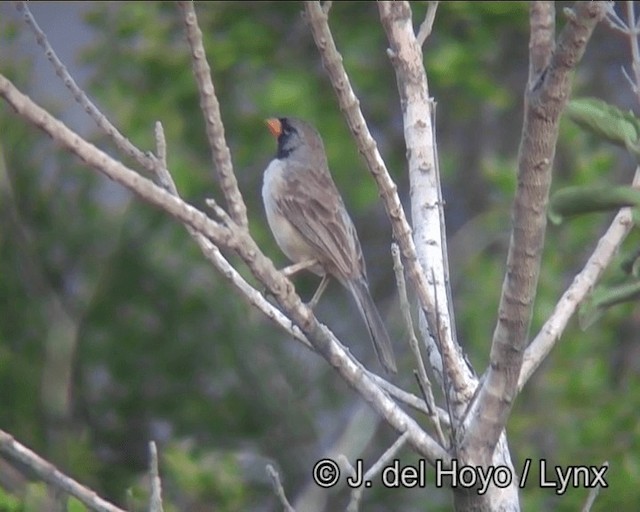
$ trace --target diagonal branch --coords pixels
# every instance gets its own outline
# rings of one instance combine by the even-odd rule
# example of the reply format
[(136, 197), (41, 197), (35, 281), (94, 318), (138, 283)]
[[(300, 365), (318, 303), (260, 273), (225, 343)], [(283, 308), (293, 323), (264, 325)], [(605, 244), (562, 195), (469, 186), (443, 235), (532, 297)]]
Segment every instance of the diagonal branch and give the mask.
[[(438, 324), (432, 284), (428, 282), (425, 269), (431, 269), (431, 261), (423, 255), (418, 255), (410, 226), (397, 194), (397, 188), (390, 175), (370, 133), (345, 69), (329, 28), (327, 16), (317, 1), (305, 2), (306, 13), (310, 23), (312, 33), (326, 70), (336, 93), (340, 106), (361, 153), (364, 157), (371, 173), (375, 180), (392, 227), (393, 236), (398, 243), (406, 266), (409, 280), (414, 284), (424, 313), (433, 332)], [(471, 397), (473, 386), (469, 385), (469, 371), (462, 358), (457, 358), (452, 344), (451, 323), (440, 321), (440, 332), (434, 333), (445, 347), (445, 366), (451, 371), (455, 389)], [(427, 128), (421, 121), (408, 129), (420, 128), (421, 135), (425, 135)], [(439, 300), (440, 304), (448, 304), (445, 293)], [(408, 152), (424, 148), (410, 146)], [(434, 200), (430, 204), (436, 207), (436, 215), (438, 201)], [(436, 274), (442, 276), (442, 267)], [(442, 255), (438, 258), (442, 264)], [(411, 31), (414, 42), (415, 37)]]
[(75, 497), (91, 510), (98, 512), (126, 512), (101, 498), (93, 491), (64, 474), (53, 465), (40, 457), (5, 432), (0, 430), (0, 454), (7, 459), (28, 468), (40, 479), (56, 489)]
[(430, 35), (432, 31), (439, 2), (437, 1), (430, 1), (428, 4), (427, 12), (424, 20), (420, 26), (416, 38), (419, 45), (423, 46), (426, 40)]
[(4, 76), (0, 74), (0, 94), (20, 116), (41, 129), (67, 150), (77, 156), (90, 167), (128, 188), (142, 199), (168, 213), (179, 221), (209, 238), (217, 246), (234, 251), (249, 268), (254, 276), (267, 287), (285, 313), (302, 331), (313, 346), (360, 395), (399, 433), (408, 433), (407, 442), (434, 465), (437, 460), (442, 460), (445, 465), (451, 462), (450, 456), (408, 415), (368, 376), (365, 368), (356, 360), (325, 326), (319, 323), (309, 308), (303, 304), (290, 281), (277, 271), (273, 264), (262, 252), (248, 232), (231, 222), (224, 226), (214, 221), (198, 210), (125, 166), (83, 139), (24, 95)]
[(159, 166), (158, 161), (150, 154), (142, 152), (113, 125), (77, 84), (55, 52), (49, 43), (47, 37), (38, 24), (29, 9), (25, 1), (16, 2), (16, 9), (23, 14), (24, 20), (28, 27), (34, 32), (37, 44), (43, 49), (47, 58), (51, 63), (57, 75), (72, 94), (76, 101), (93, 120), (96, 124), (114, 143), (117, 148), (124, 154), (132, 158), (149, 172), (156, 174)]
[[(206, 259), (215, 267), (228, 282), (236, 288), (249, 304), (255, 307), (306, 347), (312, 349), (311, 344), (297, 326), (291, 323), (290, 319), (268, 301), (260, 292), (248, 283), (223, 255), (218, 247), (202, 234), (187, 225), (187, 230), (201, 250)], [(156, 148), (158, 159), (161, 164), (159, 168), (159, 177), (164, 189), (175, 196), (180, 197), (174, 181), (167, 168), (166, 153), (166, 143), (161, 122), (157, 122), (155, 132)]]
[(244, 229), (248, 227), (247, 211), (233, 169), (230, 151), (226, 143), (223, 124), (221, 118), (220, 108), (211, 76), (211, 70), (207, 61), (202, 39), (202, 33), (199, 27), (193, 2), (186, 1), (178, 3), (183, 16), (187, 38), (191, 48), (194, 74), (197, 82), (200, 96), (200, 105), (204, 115), (205, 125), (213, 160), (218, 173), (221, 188), (228, 204), (230, 214), (235, 223)]
[[(459, 455), (466, 461), (485, 466), (490, 463), (494, 449), (507, 420), (517, 393), (519, 377), (527, 341), (540, 268), (546, 225), (546, 213), (560, 116), (570, 95), (570, 81), (571, 73), (581, 58), (595, 26), (604, 15), (605, 2), (577, 2), (559, 38), (557, 48), (553, 54), (552, 30), (548, 26), (553, 20), (553, 4), (549, 2), (533, 2), (531, 6), (531, 21), (530, 60), (532, 64), (525, 97), (525, 115), (518, 159), (518, 179), (512, 214), (513, 224), (507, 260), (507, 266), (498, 313), (498, 322), (494, 333), (490, 357), (490, 365), (480, 390), (469, 410), (459, 444)], [(550, 63), (543, 69), (534, 69), (545, 62)]]
[[(569, 320), (578, 306), (583, 301), (615, 256), (620, 246), (633, 226), (632, 209), (626, 208), (619, 211), (607, 231), (600, 239), (596, 248), (582, 270), (574, 279), (557, 304), (553, 312), (535, 338), (526, 349), (518, 385), (519, 392), (559, 339)], [(635, 94), (640, 90), (640, 47), (638, 43), (639, 31), (635, 28), (637, 24), (633, 2), (627, 2), (627, 21), (622, 20), (616, 13), (612, 4), (607, 4), (605, 21), (611, 26), (624, 34), (629, 41), (632, 58), (632, 67), (635, 79), (631, 79), (623, 68), (623, 72), (629, 81)], [(640, 167), (637, 166), (632, 186), (636, 187), (640, 186)]]
[[(621, 244), (633, 227), (632, 210), (628, 208), (624, 208), (617, 214), (607, 231), (600, 239), (594, 251), (581, 272), (577, 274), (556, 305), (551, 315), (525, 351), (518, 384), (518, 392), (520, 391), (551, 350), (560, 337), (577, 308), (592, 289), (604, 271), (617, 254)], [(640, 168), (637, 168), (633, 182), (633, 186), (640, 187)]]

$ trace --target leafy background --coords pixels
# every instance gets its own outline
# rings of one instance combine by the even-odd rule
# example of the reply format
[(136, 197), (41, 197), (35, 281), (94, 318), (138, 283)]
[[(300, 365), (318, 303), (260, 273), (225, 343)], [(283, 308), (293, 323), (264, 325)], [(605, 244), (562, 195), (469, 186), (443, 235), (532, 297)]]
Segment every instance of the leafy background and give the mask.
[[(269, 462), (279, 469), (289, 498), (305, 503), (304, 510), (344, 508), (349, 496), (344, 488), (318, 492), (310, 481), (311, 464), (342, 440), (370, 464), (396, 437), (322, 361), (295, 344), (239, 298), (207, 264), (182, 227), (68, 156), (0, 105), (0, 427), (106, 497), (124, 506), (142, 507), (148, 440), (158, 441), (167, 510), (279, 510), (264, 467)], [(442, 3), (424, 53), (431, 92), (438, 102), (437, 127), (459, 338), (479, 374), (486, 366), (504, 268), (527, 67), (528, 16), (526, 3)], [(395, 339), (402, 369), (396, 382), (416, 392), (398, 308), (389, 252), (390, 229), (373, 184), (346, 128), (297, 2), (216, 2), (196, 5), (236, 171), (250, 214), (250, 230), (278, 266), (286, 263), (268, 231), (260, 202), (261, 174), (276, 150), (262, 120), (277, 113), (310, 119), (323, 134), (332, 171), (360, 233), (375, 298)], [(554, 466), (610, 464), (608, 487), (598, 497), (595, 510), (623, 509), (640, 502), (640, 354), (638, 309), (632, 304), (613, 309), (584, 333), (575, 320), (518, 400), (507, 429), (516, 469), (528, 458)], [(73, 50), (89, 94), (132, 141), (144, 149), (153, 149), (153, 122), (161, 119), (166, 132), (170, 169), (184, 198), (203, 209), (205, 197), (219, 199), (180, 18), (173, 3), (87, 3), (82, 13), (89, 40)], [(329, 21), (366, 117), (405, 203), (408, 193), (400, 108), (383, 32), (374, 3), (334, 2)], [(64, 93), (44, 95), (56, 80), (12, 6), (0, 5), (1, 71), (109, 153), (117, 154), (108, 141), (72, 112)], [(535, 334), (594, 247), (611, 216), (597, 215), (549, 229), (532, 330)], [(554, 189), (568, 184), (629, 183), (634, 163), (622, 152), (563, 121), (556, 159)], [(625, 109), (638, 109), (620, 70), (630, 59), (625, 41), (601, 24), (574, 79), (576, 96), (596, 96)], [(365, 331), (344, 291), (332, 284), (316, 312), (364, 362), (376, 367)], [(449, 510), (450, 494), (431, 486), (427, 489), (373, 490), (365, 492), (364, 510)], [(0, 459), (0, 510), (40, 510), (42, 488), (26, 484)], [(534, 470), (522, 497), (524, 510), (577, 510), (588, 491), (573, 487), (563, 497), (533, 484), (539, 477)], [(318, 279), (307, 275), (296, 280), (302, 297), (310, 297)], [(412, 3), (417, 26), (427, 6)], [(418, 461), (406, 448), (400, 453), (404, 464)], [(630, 250), (639, 242), (634, 232), (624, 247)], [(559, 5), (558, 29), (564, 23)]]

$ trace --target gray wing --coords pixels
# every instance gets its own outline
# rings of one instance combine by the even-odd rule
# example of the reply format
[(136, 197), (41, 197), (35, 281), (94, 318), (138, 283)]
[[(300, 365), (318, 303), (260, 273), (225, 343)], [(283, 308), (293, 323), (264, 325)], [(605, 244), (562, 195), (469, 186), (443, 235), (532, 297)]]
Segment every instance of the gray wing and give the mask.
[(290, 163), (287, 167), (284, 193), (279, 194), (276, 201), (281, 212), (298, 231), (308, 244), (314, 248), (318, 259), (326, 271), (342, 281), (362, 276), (366, 278), (366, 272), (361, 248), (354, 225), (349, 216), (336, 186), (327, 169), (320, 172), (308, 168), (299, 163)]

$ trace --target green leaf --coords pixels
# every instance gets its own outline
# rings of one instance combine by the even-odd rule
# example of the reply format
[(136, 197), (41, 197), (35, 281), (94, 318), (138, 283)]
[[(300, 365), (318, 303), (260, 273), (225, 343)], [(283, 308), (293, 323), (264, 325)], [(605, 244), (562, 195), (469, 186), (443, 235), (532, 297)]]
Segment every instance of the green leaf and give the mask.
[(614, 306), (624, 303), (637, 300), (640, 296), (640, 281), (635, 281), (614, 286), (598, 286), (580, 308), (579, 315), (579, 323), (582, 329), (585, 330), (599, 319), (606, 310)]
[(549, 206), (548, 217), (555, 224), (559, 224), (567, 217), (597, 212), (607, 211), (640, 204), (640, 191), (626, 186), (613, 187), (601, 186), (574, 186), (561, 189), (552, 196)]
[(18, 512), (22, 511), (22, 507), (18, 498), (8, 493), (0, 486), (0, 512)]
[(620, 267), (625, 273), (634, 277), (640, 277), (640, 249), (636, 248), (633, 252), (622, 256)]
[(573, 100), (567, 106), (566, 113), (569, 118), (584, 129), (609, 142), (626, 148), (636, 156), (640, 154), (639, 148), (640, 121), (630, 112), (624, 112), (616, 107), (596, 98), (582, 98)]
[(82, 503), (80, 501), (73, 497), (69, 497), (69, 499), (67, 505), (67, 512), (85, 512), (87, 511), (87, 507)]

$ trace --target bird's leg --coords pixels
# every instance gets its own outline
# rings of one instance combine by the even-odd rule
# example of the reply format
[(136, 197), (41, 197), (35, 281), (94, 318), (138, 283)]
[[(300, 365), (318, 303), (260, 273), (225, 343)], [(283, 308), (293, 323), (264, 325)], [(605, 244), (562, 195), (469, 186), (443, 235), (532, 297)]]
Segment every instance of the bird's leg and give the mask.
[[(318, 260), (312, 259), (311, 260), (307, 260), (296, 263), (282, 269), (281, 271), (285, 276), (289, 277), (303, 270), (305, 270), (318, 264)], [(314, 309), (314, 308), (321, 297), (328, 284), (329, 280), (328, 274), (324, 274), (321, 281), (310, 302), (307, 304), (310, 309)]]
[(307, 304), (310, 309), (314, 309), (322, 294), (326, 288), (329, 282), (329, 276), (325, 273), (322, 278), (322, 280), (312, 298), (310, 302)]
[[(288, 278), (301, 271), (309, 268), (317, 264), (317, 260), (311, 259), (312, 260), (307, 260), (296, 263), (283, 268), (280, 271)], [(271, 295), (266, 288), (263, 288), (262, 293), (265, 295)]]
[(281, 270), (281, 271), (286, 277), (290, 277), (295, 274), (303, 270), (310, 268), (318, 263), (316, 259), (310, 259), (312, 260), (307, 260), (296, 263), (286, 267)]

